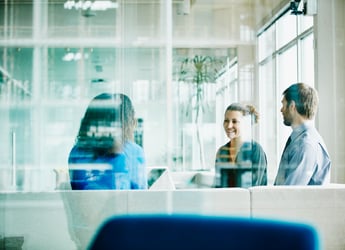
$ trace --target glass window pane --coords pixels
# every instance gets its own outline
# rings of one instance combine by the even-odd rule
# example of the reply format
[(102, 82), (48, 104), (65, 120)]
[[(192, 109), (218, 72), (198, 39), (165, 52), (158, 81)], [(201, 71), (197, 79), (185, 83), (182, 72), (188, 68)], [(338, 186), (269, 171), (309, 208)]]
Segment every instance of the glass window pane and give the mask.
[[(31, 172), (36, 167), (37, 160), (35, 135), (33, 131), (37, 121), (33, 108), (32, 110), (34, 100), (32, 79), (33, 79), (33, 48), (11, 47), (5, 48), (0, 48), (0, 70), (1, 74), (0, 87), (0, 111), (2, 123), (1, 135), (2, 141), (1, 146), (2, 148), (0, 156), (0, 169), (6, 172), (5, 176), (7, 176), (6, 180), (1, 184), (1, 188), (15, 187), (17, 185), (19, 189), (23, 189), (27, 184), (24, 179), (25, 174)], [(11, 178), (8, 179), (11, 168), (15, 168), (16, 179), (13, 181), (16, 183), (10, 183)]]
[(314, 17), (313, 16), (301, 15), (303, 16), (299, 16), (298, 22), (299, 22), (300, 29), (299, 30), (299, 34), (300, 34), (307, 30), (313, 26), (313, 21)]
[[(113, 1), (107, 1), (108, 5), (101, 6), (92, 1), (70, 1), (60, 0), (54, 1), (50, 0), (47, 7), (48, 19), (47, 37), (65, 38), (82, 37), (92, 37), (96, 36), (101, 37), (115, 37), (118, 31), (117, 19), (121, 11), (118, 4)], [(46, 25), (44, 19), (42, 25)]]
[[(278, 115), (277, 116), (278, 120), (282, 121), (282, 119), (280, 111), (281, 105), (280, 101), (282, 96), (282, 92), (290, 85), (297, 82), (298, 78), (297, 71), (298, 66), (297, 59), (297, 45), (294, 45), (282, 53), (277, 55), (277, 85), (278, 91), (277, 95), (277, 100), (279, 100), (279, 105), (277, 111)], [(281, 155), (282, 150), (288, 137), (291, 132), (290, 127), (284, 126), (282, 122), (280, 122), (278, 128), (278, 140), (279, 150), (278, 155)]]
[[(217, 122), (214, 110), (223, 109), (217, 106), (217, 100), (224, 100), (226, 94), (230, 87), (230, 82), (237, 80), (237, 76), (230, 67), (230, 61), (234, 59), (237, 55), (237, 49), (194, 49), (183, 48), (179, 49), (174, 49), (174, 77), (176, 81), (173, 86), (178, 86), (176, 90), (176, 107), (174, 107), (174, 113), (176, 112), (177, 129), (179, 136), (177, 136), (175, 147), (177, 150), (176, 154), (181, 154), (176, 158), (181, 159), (181, 162), (175, 162), (176, 169), (193, 170), (214, 170), (214, 166), (216, 150), (219, 145), (215, 145), (216, 127), (223, 118)], [(226, 90), (219, 90), (218, 81), (223, 83)], [(228, 105), (231, 100), (226, 100)]]
[(297, 70), (298, 66), (297, 59), (297, 45), (295, 45), (281, 53), (277, 55), (277, 73), (278, 79), (279, 93), (280, 93), (292, 83), (298, 82), (297, 81)]
[(246, 42), (253, 42), (255, 31), (255, 15), (250, 14), (253, 7), (253, 3), (249, 1), (237, 1), (236, 3), (217, 1), (209, 1), (201, 2), (198, 4), (191, 2), (188, 7), (187, 1), (173, 1), (173, 11), (172, 15), (174, 24), (173, 27), (173, 36), (178, 37), (177, 42), (186, 41), (187, 39), (190, 41), (202, 41), (207, 43), (211, 37), (218, 42), (227, 41), (234, 41), (239, 39)]
[(288, 43), (297, 36), (297, 16), (295, 15), (291, 15), (289, 11), (280, 18), (281, 19), (278, 19), (276, 23), (276, 27), (277, 31), (276, 30), (277, 38), (277, 49), (281, 49), (280, 48)]
[(313, 34), (311, 34), (301, 40), (301, 81), (306, 83), (314, 87), (314, 38)]
[(2, 79), (2, 83), (0, 88), (1, 94), (0, 98), (4, 100), (5, 99), (13, 103), (17, 101), (29, 100), (32, 99), (33, 85), (32, 87), (33, 67), (33, 49), (25, 47), (17, 46), (19, 47), (12, 47), (0, 48), (0, 57), (1, 63), (0, 67)]
[(275, 50), (276, 46), (275, 45), (275, 25), (273, 25), (270, 27), (265, 31), (258, 37), (258, 47), (259, 61), (261, 61), (265, 59), (267, 57), (271, 55), (272, 55)]
[(277, 114), (276, 80), (275, 69), (275, 60), (276, 59), (272, 58), (263, 65), (259, 66), (259, 78), (260, 111), (259, 129), (260, 131), (259, 135), (260, 140), (259, 140), (266, 153), (268, 160), (268, 183), (272, 184), (274, 180), (276, 174), (277, 166), (279, 159), (277, 152), (276, 145), (276, 140), (277, 122), (274, 122), (278, 119)]
[(28, 0), (23, 2), (19, 1), (7, 1), (6, 0), (7, 4), (0, 3), (0, 27), (2, 27), (0, 30), (0, 38), (28, 38), (32, 37), (33, 31), (33, 8), (32, 1)]

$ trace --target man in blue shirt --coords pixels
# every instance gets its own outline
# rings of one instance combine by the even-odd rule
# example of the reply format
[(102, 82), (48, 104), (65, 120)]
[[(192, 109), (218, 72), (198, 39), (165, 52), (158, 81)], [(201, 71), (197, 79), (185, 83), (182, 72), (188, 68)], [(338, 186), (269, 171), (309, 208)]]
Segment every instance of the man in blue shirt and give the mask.
[(330, 173), (331, 161), (324, 142), (322, 138), (314, 126), (313, 121), (318, 105), (318, 96), (315, 89), (303, 83), (296, 83), (287, 88), (283, 93), (281, 113), (282, 112), (285, 126), (291, 126), (292, 132), (287, 142), (281, 158), (277, 175), (275, 180), (274, 185), (322, 185), (330, 182)]

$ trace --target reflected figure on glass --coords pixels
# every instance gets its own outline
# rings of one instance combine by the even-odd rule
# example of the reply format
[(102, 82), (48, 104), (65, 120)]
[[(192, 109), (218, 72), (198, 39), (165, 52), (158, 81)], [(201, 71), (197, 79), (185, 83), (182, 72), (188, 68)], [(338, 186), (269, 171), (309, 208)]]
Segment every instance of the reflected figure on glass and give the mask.
[(74, 145), (71, 151), (68, 159), (70, 179), (71, 186), (73, 190), (95, 189), (147, 189), (147, 182), (145, 160), (143, 149), (139, 145), (134, 142), (134, 131), (136, 124), (135, 111), (131, 101), (128, 96), (118, 93), (112, 94), (104, 93), (95, 97), (90, 103), (81, 122), (80, 128)]
[(321, 136), (316, 129), (313, 122), (318, 106), (318, 95), (315, 89), (303, 83), (296, 83), (287, 88), (283, 93), (281, 113), (282, 113), (284, 124), (292, 127), (292, 133), (288, 139), (280, 161), (278, 172), (275, 180), (274, 185), (317, 185), (328, 184), (330, 181), (330, 176), (331, 160), (325, 144)]
[(225, 111), (223, 125), (225, 133), (230, 140), (224, 145), (219, 148), (216, 155), (215, 167), (216, 173), (216, 187), (246, 187), (262, 185), (267, 185), (267, 157), (261, 145), (253, 139), (252, 133), (254, 124), (258, 123), (259, 115), (257, 111), (253, 105), (249, 105), (238, 103), (234, 103), (227, 107)]

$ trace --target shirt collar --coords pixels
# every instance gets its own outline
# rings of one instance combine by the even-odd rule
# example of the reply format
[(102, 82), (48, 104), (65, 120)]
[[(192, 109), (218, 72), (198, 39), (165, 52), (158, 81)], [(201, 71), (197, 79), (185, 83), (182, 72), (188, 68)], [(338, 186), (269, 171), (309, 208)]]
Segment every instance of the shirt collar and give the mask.
[(312, 121), (307, 121), (298, 126), (293, 129), (293, 131), (290, 136), (291, 136), (291, 140), (294, 140), (296, 138), (302, 133), (310, 127), (312, 126)]

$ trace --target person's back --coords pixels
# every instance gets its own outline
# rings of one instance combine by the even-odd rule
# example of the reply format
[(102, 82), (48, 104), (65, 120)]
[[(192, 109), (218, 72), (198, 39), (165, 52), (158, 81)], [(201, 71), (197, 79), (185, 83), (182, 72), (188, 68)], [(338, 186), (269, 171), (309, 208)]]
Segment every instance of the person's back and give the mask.
[(131, 189), (146, 189), (148, 184), (147, 183), (146, 166), (144, 154), (143, 149), (137, 144), (131, 141), (129, 141), (124, 144), (123, 152), (125, 156), (126, 162), (129, 167), (129, 175), (131, 182)]
[[(69, 165), (70, 180), (71, 186), (73, 190), (105, 189), (130, 189), (129, 173), (128, 172), (125, 156), (123, 153), (111, 154), (96, 156), (90, 150), (76, 146), (71, 149), (68, 161)], [(122, 177), (118, 176), (122, 174)]]
[(72, 189), (147, 189), (147, 181), (144, 152), (140, 146), (133, 142), (133, 137), (135, 124), (134, 109), (129, 98), (122, 94), (109, 94), (105, 93), (95, 97), (91, 102), (82, 120), (76, 142), (71, 151), (68, 159), (71, 185)]
[(310, 140), (315, 146), (316, 144), (316, 159), (317, 169), (313, 174), (308, 184), (309, 185), (320, 185), (325, 184), (330, 182), (330, 172), (331, 162), (330, 157), (323, 139), (314, 126), (307, 133), (307, 139), (306, 141)]
[(305, 123), (294, 129), (294, 130), (290, 137), (291, 141), (285, 150), (285, 152), (282, 156), (278, 173), (276, 178), (275, 185), (322, 185), (330, 182), (329, 172), (331, 164), (330, 158), (322, 138), (314, 126), (307, 123)]

